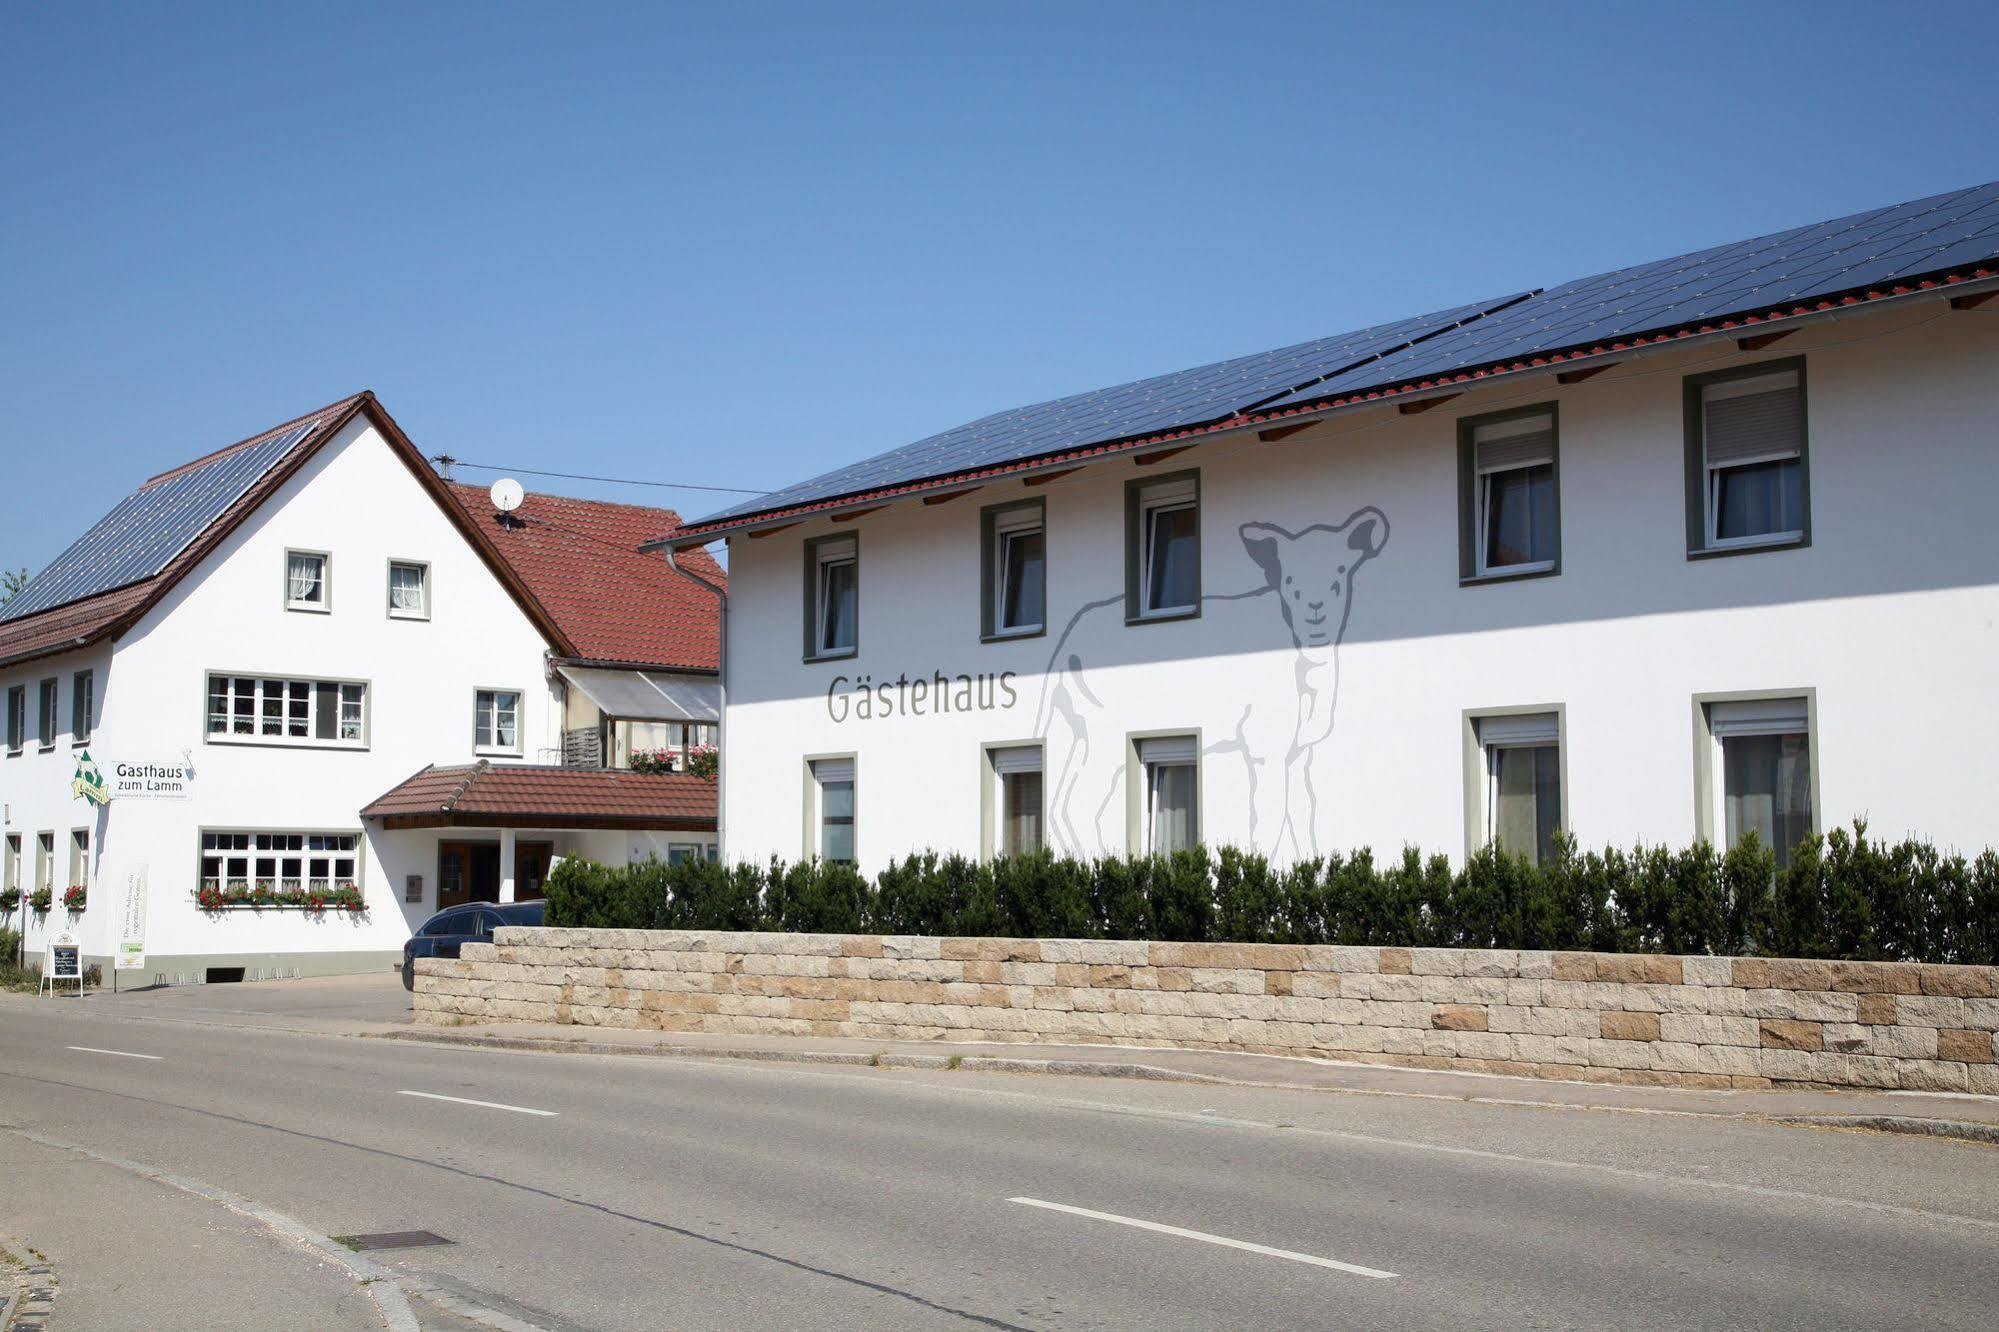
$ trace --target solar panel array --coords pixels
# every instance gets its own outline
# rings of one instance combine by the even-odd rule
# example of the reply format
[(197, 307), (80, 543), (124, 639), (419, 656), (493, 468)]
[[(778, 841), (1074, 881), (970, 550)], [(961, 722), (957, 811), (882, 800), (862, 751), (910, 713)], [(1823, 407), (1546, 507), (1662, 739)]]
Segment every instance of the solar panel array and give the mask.
[(321, 422), (316, 418), (149, 483), (121, 501), (31, 581), (0, 613), (0, 620), (13, 620), (132, 584), (157, 575), (250, 488), (311, 434)]
[(1073, 448), (1222, 420), (1239, 411), (1279, 408), (1736, 314), (1770, 310), (1999, 258), (1999, 181), (1578, 280), (1543, 292), (1479, 304), (993, 415), (700, 519), (703, 524), (1003, 464)]
[(1433, 337), (1524, 298), (1526, 293), (1516, 294), (994, 414), (906, 446), (723, 511), (713, 517), (755, 512), (982, 466), (991, 466), (1099, 442), (1208, 423)]

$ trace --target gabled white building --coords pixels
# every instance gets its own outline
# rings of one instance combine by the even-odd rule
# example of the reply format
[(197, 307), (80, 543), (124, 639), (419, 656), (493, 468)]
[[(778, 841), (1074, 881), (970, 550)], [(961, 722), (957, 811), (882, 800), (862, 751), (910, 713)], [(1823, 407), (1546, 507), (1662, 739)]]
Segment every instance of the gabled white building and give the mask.
[[(390, 963), (414, 927), (443, 905), (537, 895), (553, 858), (714, 854), (714, 784), (684, 771), (687, 753), (714, 739), (716, 607), (711, 595), (636, 548), (678, 522), (668, 511), (533, 495), (503, 514), (480, 492), (441, 480), (371, 394), (359, 394), (151, 479), (112, 511), (0, 612), (0, 695), (7, 709), (0, 761), (0, 898), (34, 954), (51, 932), (72, 931), (105, 971), (121, 944), (142, 943), (145, 960), (127, 981), (356, 970)], [(682, 757), (678, 774), (611, 770), (633, 735)], [(64, 909), (70, 887), (84, 888), (83, 910)], [(109, 803), (88, 798), (98, 773)]]
[(1865, 817), (1874, 831), (1974, 853), (1993, 842), (1999, 720), (1990, 697), (1999, 650), (1999, 299), (1999, 184), (994, 415), (683, 528), (677, 549), (729, 541), (724, 792), (730, 859), (819, 855), (873, 868), (923, 847), (987, 855), (1044, 845), (1085, 856), (1234, 843), (1287, 861), (1364, 847), (1464, 854), (1491, 841), (1539, 857), (1562, 827), (1590, 846), (1731, 841), (1752, 829), (1785, 856), (1802, 835)]

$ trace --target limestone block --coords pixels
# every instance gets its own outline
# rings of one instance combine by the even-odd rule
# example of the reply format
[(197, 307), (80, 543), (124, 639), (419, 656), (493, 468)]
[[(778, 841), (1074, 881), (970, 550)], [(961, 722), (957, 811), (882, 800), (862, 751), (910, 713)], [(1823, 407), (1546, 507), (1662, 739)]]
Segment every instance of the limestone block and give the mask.
[(1961, 998), (1924, 996), (1900, 996), (1897, 1000), (1897, 1025), (1945, 1028), (1965, 1028), (1964, 1013), (1965, 1000)]
[(1937, 1032), (1937, 1058), (1941, 1060), (1983, 1064), (1994, 1063), (1994, 1033), (1989, 1031), (1961, 1029), (1942, 1029)]
[(1340, 981), (1340, 993), (1354, 998), (1406, 1001), (1429, 1001), (1428, 987), (1424, 978), (1397, 974), (1361, 974), (1341, 976)]
[(1455, 948), (1419, 948), (1411, 951), (1411, 975), (1460, 976), (1468, 974), (1465, 969), (1466, 950)]
[(1265, 994), (1287, 996), (1291, 994), (1293, 978), (1301, 973), (1285, 971), (1266, 971), (1261, 974)]
[(1827, 1022), (1853, 1022), (1857, 1015), (1857, 997), (1850, 993), (1800, 992), (1771, 989), (1736, 990), (1717, 989), (1708, 991), (1710, 1011), (1718, 1014), (1798, 1021)]
[(1379, 949), (1374, 947), (1327, 945), (1310, 945), (1303, 949), (1303, 971), (1360, 974), (1371, 974), (1379, 971)]
[(1407, 948), (1385, 947), (1377, 950), (1377, 970), (1383, 974), (1410, 974), (1412, 969), (1412, 950)]
[(1558, 953), (1552, 957), (1553, 977), (1558, 980), (1669, 984), (1680, 984), (1684, 974), (1680, 959), (1638, 954)]
[(1586, 1066), (1589, 1058), (1587, 1038), (1529, 1033), (1519, 1033), (1512, 1036), (1513, 1057), (1529, 1062)]
[(1696, 1071), (1709, 1074), (1743, 1076), (1762, 1076), (1759, 1049), (1734, 1045), (1701, 1045), (1696, 1047)]
[(1845, 1085), (1895, 1090), (1901, 1085), (1898, 1068), (1900, 1061), (1861, 1053), (1846, 1056), (1844, 1079)]
[(1040, 948), (1042, 961), (1057, 963), (1077, 963), (1098, 966), (1129, 967), (1147, 965), (1150, 960), (1148, 943), (1143, 941), (1042, 940)]
[(1963, 1001), (1961, 1026), (1966, 1029), (1989, 1030), (1999, 1030), (1999, 999), (1983, 998), (1968, 998)]
[(1897, 1062), (1900, 1082), (1902, 1089), (1930, 1091), (1964, 1092), (1970, 1088), (1966, 1064), (1958, 1062), (1908, 1060)]
[(1999, 966), (1932, 965), (1919, 968), (1921, 989), (1925, 995), (1965, 998), (1999, 998)]
[(1379, 1029), (1382, 1053), (1396, 1055), (1415, 1055), (1422, 1054), (1425, 1036), (1435, 1034), (1407, 1027), (1400, 1026)]
[(1732, 977), (1732, 959), (1723, 957), (1686, 956), (1680, 959), (1682, 974), (1682, 983), (1689, 986), (1712, 987), (1726, 987), (1736, 984)]
[(1801, 1051), (1819, 1051), (1825, 1049), (1823, 1029), (1820, 1023), (1780, 1019), (1765, 1019), (1760, 1022), (1761, 1043), (1767, 1048)]
[(1654, 1069), (1659, 1070), (1691, 1073), (1701, 1071), (1699, 1064), (1700, 1047), (1692, 1043), (1661, 1040), (1652, 1044), (1651, 1051)]
[(1362, 1023), (1389, 1028), (1407, 1028), (1428, 1029), (1432, 1006), (1424, 1002), (1361, 1000), (1354, 1002), (1359, 1006)]
[(899, 936), (882, 936), (881, 941), (881, 957), (893, 959), (934, 960), (941, 958), (941, 940), (933, 937), (903, 935)]
[(1587, 1042), (1590, 1065), (1601, 1067), (1632, 1069), (1650, 1069), (1652, 1065), (1651, 1042), (1610, 1039), (1595, 1039)]
[(1554, 955), (1551, 951), (1523, 950), (1518, 955), (1518, 962), (1515, 977), (1525, 980), (1548, 980), (1553, 978), (1553, 961)]
[(1488, 1014), (1486, 1008), (1479, 1006), (1455, 1004), (1438, 1004), (1431, 1014), (1431, 1027), (1440, 1030), (1475, 1032), (1486, 1032), (1488, 1028)]
[(1990, 1096), (1999, 1096), (1999, 1066), (1991, 1065), (1967, 1065), (1967, 1091), (1976, 1094)]
[(1472, 1030), (1454, 1032), (1459, 1057), (1494, 1060), (1509, 1060), (1515, 1057), (1514, 1037), (1506, 1034)]
[(939, 955), (942, 959), (959, 961), (978, 960), (1009, 962), (1039, 962), (1041, 958), (1039, 941), (1031, 940), (975, 938), (948, 938), (940, 941)]
[(1015, 985), (1049, 985), (1057, 983), (1057, 970), (1055, 964), (1039, 962), (1016, 962), (1007, 962), (1002, 965), (1002, 982)]
[[(1604, 1011), (1599, 1014), (1601, 1037), (1606, 1041), (1629, 1042), (1651, 1042), (1661, 1040), (1661, 1020), (1658, 1014), (1650, 1012)], [(1650, 1065), (1633, 1065), (1638, 1068)]]
[(1192, 988), (1198, 992), (1244, 994), (1262, 994), (1266, 992), (1263, 972), (1249, 969), (1196, 967), (1191, 969)]
[(1458, 1039), (1461, 1033), (1451, 1030), (1432, 1030), (1424, 1033), (1420, 1053), (1436, 1058), (1455, 1059), (1459, 1053)]
[(1666, 1013), (1657, 1017), (1661, 1040), (1692, 1043), (1697, 1045), (1760, 1046), (1762, 1042), (1758, 1020), (1746, 1017), (1699, 1014)]
[(1054, 986), (1033, 987), (1033, 1008), (1038, 1011), (1070, 1012), (1075, 1010), (1074, 995), (1075, 991), (1073, 987)]

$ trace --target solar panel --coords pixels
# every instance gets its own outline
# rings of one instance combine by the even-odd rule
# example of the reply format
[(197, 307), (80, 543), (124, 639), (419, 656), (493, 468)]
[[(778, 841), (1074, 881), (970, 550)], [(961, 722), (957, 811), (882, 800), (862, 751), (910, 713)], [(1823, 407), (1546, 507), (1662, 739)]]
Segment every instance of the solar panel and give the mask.
[(1525, 298), (1525, 292), (994, 414), (726, 510), (714, 518), (753, 512), (1048, 454), (1101, 441), (1133, 437), (1220, 420), (1276, 396), (1408, 346)]
[(1280, 408), (1732, 315), (1779, 308), (1999, 257), (1999, 181), (1572, 281), (1547, 291), (1487, 302), (999, 413), (712, 514), (702, 524), (1005, 464), (1074, 448), (1224, 420), (1236, 412)]
[(14, 620), (155, 576), (319, 425), (317, 418), (149, 483), (125, 498), (42, 571), (5, 608), (0, 620)]

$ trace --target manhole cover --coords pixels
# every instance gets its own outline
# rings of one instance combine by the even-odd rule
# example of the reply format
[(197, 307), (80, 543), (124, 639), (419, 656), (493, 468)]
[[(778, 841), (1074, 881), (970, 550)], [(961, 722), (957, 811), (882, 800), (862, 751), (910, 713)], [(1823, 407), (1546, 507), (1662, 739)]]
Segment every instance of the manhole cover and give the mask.
[(350, 1235), (333, 1237), (336, 1242), (352, 1250), (379, 1250), (453, 1244), (450, 1240), (431, 1232), (420, 1230)]

